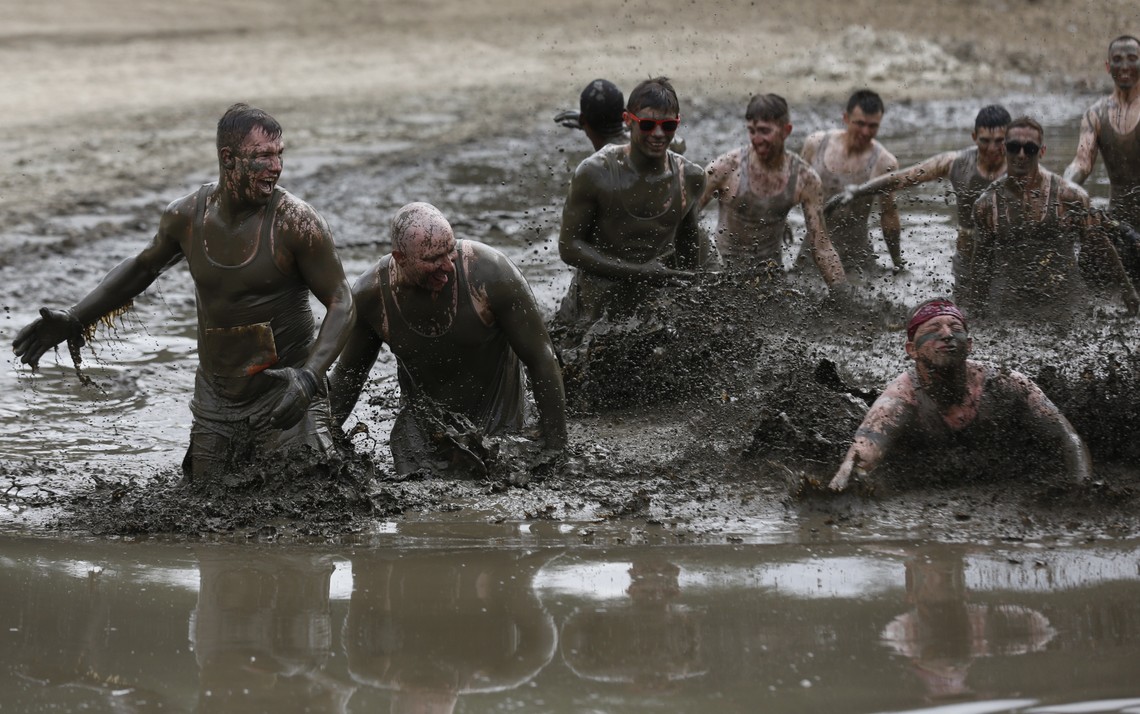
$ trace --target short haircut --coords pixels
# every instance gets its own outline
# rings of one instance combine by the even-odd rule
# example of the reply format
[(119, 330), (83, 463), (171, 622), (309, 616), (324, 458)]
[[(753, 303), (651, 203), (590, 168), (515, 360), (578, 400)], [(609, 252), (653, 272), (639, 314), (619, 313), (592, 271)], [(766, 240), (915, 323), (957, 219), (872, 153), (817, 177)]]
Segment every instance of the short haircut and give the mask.
[(672, 114), (679, 115), (679, 101), (676, 93), (666, 76), (658, 76), (641, 82), (630, 93), (627, 106), (629, 112), (636, 114), (642, 108), (649, 108), (667, 112)]
[(862, 89), (853, 93), (849, 98), (846, 107), (846, 111), (849, 115), (856, 107), (860, 108), (865, 115), (871, 115), (881, 113), (885, 113), (885, 104), (879, 95), (873, 91), (868, 89)]
[(746, 110), (745, 117), (746, 121), (752, 121), (756, 120), (786, 125), (789, 121), (789, 112), (788, 105), (785, 99), (779, 95), (772, 93), (754, 95), (750, 100)]
[(981, 109), (976, 116), (974, 127), (975, 131), (981, 128), (1003, 128), (1008, 126), (1011, 121), (1011, 115), (1002, 105), (987, 105)]
[(1140, 46), (1140, 40), (1131, 35), (1121, 35), (1111, 41), (1108, 46), (1108, 54), (1111, 55), (1112, 49), (1113, 46), (1119, 43), (1126, 42), (1133, 42)]
[(261, 110), (244, 103), (235, 103), (229, 107), (218, 122), (217, 129), (216, 145), (219, 152), (224, 148), (237, 149), (253, 128), (260, 127), (271, 138), (276, 138), (282, 135), (282, 127), (272, 116)]
[(1031, 128), (1038, 132), (1040, 140), (1044, 143), (1045, 135), (1044, 130), (1040, 123), (1027, 115), (1023, 115), (1011, 121), (1007, 128), (1007, 134), (1016, 128)]
[(603, 133), (613, 133), (621, 130), (622, 122), (622, 116), (625, 105), (624, 97), (620, 89), (613, 83), (604, 79), (595, 79), (584, 88), (580, 95), (580, 116), (583, 121), (596, 130)]
[(433, 205), (425, 202), (414, 202), (402, 206), (392, 218), (390, 230), (390, 238), (393, 251), (406, 253), (409, 245), (408, 236), (412, 229), (418, 227), (423, 229), (427, 235), (432, 236), (436, 227), (445, 227), (450, 231), (450, 225), (440, 210)]

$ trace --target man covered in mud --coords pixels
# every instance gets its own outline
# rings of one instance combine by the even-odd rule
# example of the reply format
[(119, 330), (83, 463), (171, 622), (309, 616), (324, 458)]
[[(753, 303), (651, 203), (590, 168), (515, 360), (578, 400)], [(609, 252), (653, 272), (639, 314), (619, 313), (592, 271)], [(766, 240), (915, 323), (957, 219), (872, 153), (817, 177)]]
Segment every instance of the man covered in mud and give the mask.
[(629, 145), (608, 145), (583, 161), (573, 175), (563, 213), (559, 244), (560, 258), (577, 269), (559, 312), (560, 322), (585, 324), (594, 322), (606, 311), (626, 313), (648, 298), (658, 287), (691, 284), (703, 259), (704, 245), (698, 219), (699, 201), (705, 186), (704, 169), (668, 148), (681, 120), (677, 95), (667, 78), (659, 77), (641, 82), (630, 94), (624, 119), (630, 129)]
[[(631, 141), (623, 118), (625, 107), (624, 95), (616, 85), (608, 80), (599, 78), (590, 82), (580, 93), (579, 111), (562, 111), (555, 115), (554, 120), (561, 125), (569, 128), (582, 130), (596, 151), (610, 144), (625, 144)], [(685, 153), (685, 144), (682, 138), (674, 134), (669, 147), (677, 153)]]
[[(168, 205), (155, 236), (146, 247), (111, 270), (98, 286), (68, 310), (41, 309), (41, 317), (18, 333), (13, 347), (22, 362), (35, 367), (46, 352), (67, 340), (75, 355), (96, 324), (128, 309), (132, 301), (168, 269), (185, 259), (196, 288), (199, 363), (191, 407), (193, 418), (189, 448), (182, 470), (192, 481), (285, 447), (305, 446), (322, 455), (333, 447), (325, 374), (344, 344), (355, 317), (351, 292), (326, 222), (312, 207), (277, 186), (282, 171), (284, 146), (280, 123), (262, 110), (240, 103), (228, 108), (216, 127), (220, 179)], [(328, 309), (318, 334), (309, 304), (310, 292)]]
[(1105, 67), (1114, 82), (1113, 92), (1095, 103), (1083, 116), (1076, 155), (1064, 172), (1064, 178), (1082, 185), (1094, 169), (1098, 153), (1103, 155), (1105, 169), (1110, 182), (1109, 223), (1120, 222), (1127, 224), (1126, 228), (1114, 225), (1111, 233), (1121, 258), (1126, 261), (1133, 281), (1140, 279), (1140, 237), (1135, 233), (1140, 227), (1140, 39), (1126, 34), (1113, 40), (1109, 45)]
[(1065, 324), (1087, 299), (1077, 260), (1092, 260), (1110, 271), (1104, 278), (1120, 286), (1128, 314), (1136, 315), (1140, 299), (1125, 273), (1118, 255), (1089, 211), (1089, 197), (1083, 189), (1040, 166), (1040, 160), (1045, 154), (1044, 130), (1038, 122), (1024, 115), (1009, 124), (1005, 142), (1007, 173), (983, 191), (974, 206), (976, 241), (971, 268), (970, 307), (976, 314), (1010, 319), (1047, 319)]
[(955, 299), (965, 301), (968, 291), (968, 268), (971, 262), (974, 242), (973, 207), (979, 195), (991, 183), (1005, 173), (1005, 134), (1011, 119), (1009, 112), (1001, 105), (989, 105), (981, 109), (976, 116), (972, 139), (975, 145), (961, 150), (944, 152), (905, 169), (896, 170), (855, 186), (849, 186), (828, 201), (828, 208), (838, 208), (864, 197), (885, 193), (935, 180), (949, 180), (955, 195), (958, 221), (958, 234), (952, 264)]
[(1060, 469), (1069, 480), (1079, 482), (1090, 478), (1091, 466), (1087, 448), (1067, 420), (1040, 389), (1024, 375), (967, 358), (973, 347), (965, 316), (952, 301), (937, 298), (918, 305), (908, 314), (905, 352), (915, 365), (892, 381), (869, 409), (845, 458), (828, 487), (841, 492), (857, 481), (870, 490), (879, 480), (874, 473), (888, 462), (929, 486), (941, 478), (955, 483), (1013, 469), (1028, 475)]
[(708, 168), (708, 182), (700, 202), (702, 208), (715, 199), (720, 207), (715, 244), (727, 271), (782, 279), (784, 272), (782, 245), (790, 240), (790, 229), (785, 218), (794, 206), (802, 206), (807, 232), (805, 241), (811, 248), (811, 255), (829, 287), (846, 284), (842, 263), (829, 240), (823, 223), (821, 181), (815, 171), (799, 156), (785, 149), (785, 142), (792, 130), (787, 102), (777, 94), (755, 94), (751, 99), (744, 115), (750, 143), (717, 158)]
[[(876, 138), (886, 108), (880, 96), (871, 90), (863, 89), (852, 94), (847, 103), (843, 116), (844, 129), (815, 132), (807, 137), (801, 154), (821, 178), (824, 200), (843, 192), (848, 185), (859, 184), (897, 169), (897, 160)], [(831, 243), (839, 255), (848, 278), (865, 276), (875, 271), (876, 257), (871, 242), (867, 223), (876, 194), (869, 194), (826, 213), (825, 218)], [(905, 266), (900, 249), (901, 225), (893, 195), (888, 192), (879, 194), (880, 224), (891, 260), (897, 270)], [(796, 262), (799, 269), (812, 246), (804, 243)]]
[(567, 444), (566, 407), (561, 371), (543, 320), (528, 284), (518, 270), (501, 252), (473, 240), (456, 241), (451, 226), (439, 210), (427, 203), (411, 203), (399, 209), (391, 223), (392, 252), (382, 257), (358, 279), (352, 291), (360, 317), (332, 374), (331, 395), (334, 420), (342, 426), (357, 401), (369, 372), (385, 342), (397, 358), (402, 406), (392, 430), (391, 447), (397, 472), (404, 475), (420, 470), (480, 473), (485, 464), (470, 444), (482, 437), (520, 431), (524, 426), (525, 388), (522, 365), (529, 371), (547, 450), (563, 450)]

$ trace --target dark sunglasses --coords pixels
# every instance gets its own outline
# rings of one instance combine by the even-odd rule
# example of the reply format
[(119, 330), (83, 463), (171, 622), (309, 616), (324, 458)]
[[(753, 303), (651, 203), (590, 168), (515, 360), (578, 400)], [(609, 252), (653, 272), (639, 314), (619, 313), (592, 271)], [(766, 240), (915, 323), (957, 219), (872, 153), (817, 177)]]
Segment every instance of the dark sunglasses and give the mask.
[(1026, 156), (1030, 157), (1035, 156), (1039, 153), (1041, 146), (1033, 142), (1027, 142), (1023, 143), (1014, 141), (1005, 141), (1005, 150), (1008, 155), (1016, 155), (1023, 150)]
[(674, 133), (680, 125), (680, 118), (672, 119), (648, 119), (640, 118), (628, 111), (623, 114), (626, 121), (633, 120), (637, 122), (640, 130), (645, 133), (649, 133), (653, 131), (659, 125), (664, 133)]

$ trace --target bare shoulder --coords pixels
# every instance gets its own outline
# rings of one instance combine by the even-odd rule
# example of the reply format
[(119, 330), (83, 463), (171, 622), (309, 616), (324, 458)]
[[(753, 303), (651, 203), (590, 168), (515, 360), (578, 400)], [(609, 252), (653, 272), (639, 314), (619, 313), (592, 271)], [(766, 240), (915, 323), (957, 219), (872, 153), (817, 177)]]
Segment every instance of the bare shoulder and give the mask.
[(274, 224), (274, 231), (281, 237), (287, 239), (321, 240), (331, 242), (332, 238), (331, 233), (325, 220), (311, 205), (281, 188), (282, 195), (277, 208)]
[(878, 146), (879, 152), (873, 173), (879, 175), (893, 171), (898, 168), (898, 159), (877, 140), (873, 140)]
[(176, 229), (190, 226), (195, 218), (199, 193), (208, 187), (202, 187), (169, 203), (164, 210), (162, 216), (162, 225), (165, 230)]
[(471, 240), (464, 240), (459, 242), (460, 258), (464, 263), (469, 280), (472, 284), (498, 282), (505, 280), (522, 279), (521, 274), (517, 267), (504, 253), (482, 242)]
[(738, 169), (741, 164), (742, 158), (742, 150), (737, 148), (719, 156), (710, 163), (707, 169), (707, 173), (710, 181), (714, 183), (732, 174)]
[(814, 185), (821, 185), (821, 180), (817, 172), (804, 158), (795, 152), (787, 152), (788, 157), (789, 175), (795, 174), (799, 184), (807, 186)]
[(1059, 182), (1058, 195), (1059, 200), (1064, 203), (1078, 205), (1082, 207), (1088, 207), (1090, 203), (1090, 197), (1086, 190), (1077, 184), (1058, 175), (1053, 175), (1052, 179)]
[(883, 403), (912, 404), (916, 403), (916, 385), (912, 372), (908, 370), (898, 375), (889, 383), (876, 401), (876, 404)]

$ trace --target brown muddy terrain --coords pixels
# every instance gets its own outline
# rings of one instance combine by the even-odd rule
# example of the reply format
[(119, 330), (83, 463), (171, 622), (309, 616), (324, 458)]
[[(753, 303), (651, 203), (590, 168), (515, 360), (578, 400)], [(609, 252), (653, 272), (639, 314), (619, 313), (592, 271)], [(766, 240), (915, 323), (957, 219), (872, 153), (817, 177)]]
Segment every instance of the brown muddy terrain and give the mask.
[[(0, 142), (10, 167), (0, 178), (0, 266), (5, 278), (0, 338), (6, 344), (41, 304), (66, 305), (145, 239), (164, 204), (213, 176), (213, 125), (225, 106), (238, 99), (261, 105), (282, 121), (290, 150), (282, 183), (329, 217), (351, 276), (387, 248), (375, 236), (394, 208), (410, 199), (436, 202), (465, 236), (508, 244), (547, 306), (559, 293), (556, 260), (519, 260), (549, 246), (569, 171), (581, 156), (568, 135), (551, 140), (548, 118), (594, 76), (607, 76), (627, 87), (651, 73), (673, 76), (681, 94), (690, 158), (703, 163), (731, 144), (739, 122), (722, 119), (756, 91), (777, 91), (808, 111), (800, 126), (837, 120), (837, 106), (855, 86), (870, 84), (907, 112), (915, 145), (946, 102), (988, 103), (996, 98), (1051, 93), (1080, 104), (1090, 92), (1108, 91), (1101, 58), (1107, 39), (1140, 26), (1132, 3), (978, 2), (727, 3), (713, 7), (680, 2), (474, 3), (251, 2), (242, 4), (66, 3), (25, 7), (0, 30), (1, 86), (12, 110), (0, 118)], [(780, 291), (708, 280), (692, 291), (670, 293), (635, 326), (605, 326), (589, 355), (566, 355), (573, 447), (568, 458), (536, 467), (520, 445), (499, 445), (488, 478), (471, 481), (392, 477), (383, 441), (395, 401), (390, 363), (358, 411), (368, 431), (352, 438), (359, 454), (315, 469), (286, 460), (235, 475), (230, 483), (178, 488), (176, 446), (164, 446), (155, 457), (88, 460), (57, 439), (53, 421), (70, 421), (83, 439), (183, 441), (184, 424), (158, 420), (156, 405), (189, 401), (185, 314), (193, 293), (178, 279), (115, 331), (104, 331), (84, 359), (126, 420), (145, 424), (122, 433), (86, 426), (86, 396), (52, 392), (76, 380), (65, 368), (34, 380), (18, 370), (0, 416), (5, 440), (0, 485), (10, 527), (134, 535), (163, 532), (216, 537), (319, 538), (366, 537), (388, 520), (483, 524), (538, 520), (563, 522), (568, 536), (588, 541), (867, 538), (900, 533), (943, 539), (1091, 538), (1136, 533), (1140, 520), (1136, 322), (1122, 317), (1115, 296), (1102, 296), (1075, 329), (975, 325), (979, 356), (1023, 371), (1038, 380), (1089, 442), (1098, 474), (1095, 483), (1072, 487), (1038, 474), (975, 473), (968, 484), (883, 483), (874, 495), (831, 496), (822, 491), (876, 390), (904, 367), (899, 329), (907, 305), (942, 289), (935, 272), (888, 276), (844, 310), (823, 300), (818, 281), (807, 275)], [(120, 353), (174, 331), (171, 362), (110, 371)], [(912, 266), (938, 263), (938, 250), (917, 241), (908, 256)], [(35, 458), (24, 458), (27, 438), (43, 443)], [(1050, 155), (1049, 168), (1060, 171), (1069, 155)]]

